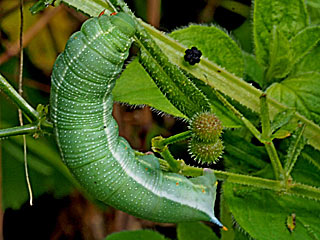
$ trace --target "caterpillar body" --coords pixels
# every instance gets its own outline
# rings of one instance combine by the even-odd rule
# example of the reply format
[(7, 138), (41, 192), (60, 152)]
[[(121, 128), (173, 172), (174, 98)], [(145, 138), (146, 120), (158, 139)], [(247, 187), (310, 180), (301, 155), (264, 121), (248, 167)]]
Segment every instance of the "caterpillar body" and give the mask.
[(134, 151), (125, 139), (119, 136), (117, 123), (112, 116), (113, 101), (111, 92), (115, 84), (116, 79), (122, 69), (124, 61), (128, 56), (129, 49), (133, 41), (133, 36), (136, 30), (134, 20), (128, 15), (123, 13), (111, 16), (103, 15), (97, 18), (91, 18), (83, 24), (80, 31), (73, 34), (68, 41), (64, 52), (59, 55), (54, 65), (50, 98), (50, 116), (54, 125), (54, 134), (64, 162), (78, 181), (92, 196), (101, 201), (116, 208), (138, 217), (158, 222), (177, 222), (203, 220), (213, 222), (222, 227), (222, 225), (214, 215), (214, 205), (216, 194), (216, 179), (211, 169), (205, 169), (203, 176), (189, 179), (178, 174), (160, 171), (159, 160), (154, 155), (146, 155)]

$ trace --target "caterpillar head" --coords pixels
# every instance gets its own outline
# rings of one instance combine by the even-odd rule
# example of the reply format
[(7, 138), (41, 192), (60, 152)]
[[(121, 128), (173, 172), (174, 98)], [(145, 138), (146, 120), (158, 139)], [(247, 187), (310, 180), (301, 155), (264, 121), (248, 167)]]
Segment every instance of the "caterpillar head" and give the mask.
[(223, 128), (222, 124), (218, 117), (212, 113), (208, 112), (204, 112), (202, 113), (196, 114), (191, 120), (190, 126), (189, 127), (193, 134), (196, 139), (203, 142), (210, 143), (214, 142), (218, 139), (222, 132)]
[(123, 12), (120, 12), (116, 14), (110, 16), (110, 19), (113, 24), (118, 27), (119, 30), (127, 36), (130, 37), (132, 37), (136, 31), (136, 28), (135, 23), (131, 16)]

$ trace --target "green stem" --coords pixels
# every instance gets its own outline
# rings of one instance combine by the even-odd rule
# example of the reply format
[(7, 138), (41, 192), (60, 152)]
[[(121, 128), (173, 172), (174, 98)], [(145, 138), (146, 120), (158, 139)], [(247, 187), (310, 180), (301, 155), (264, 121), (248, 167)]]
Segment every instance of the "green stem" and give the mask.
[(224, 0), (218, 5), (224, 8), (229, 10), (230, 11), (238, 14), (246, 18), (248, 18), (250, 15), (250, 7), (246, 5), (236, 1)]
[[(294, 183), (286, 185), (282, 181), (263, 178), (245, 175), (234, 173), (217, 170), (213, 170), (215, 175), (218, 180), (225, 181), (231, 183), (250, 186), (262, 189), (270, 190), (284, 193), (289, 194), (293, 194), (298, 196), (307, 197), (314, 200), (320, 200), (320, 188), (317, 188), (299, 183)], [(194, 177), (203, 175), (203, 169), (201, 168), (190, 166), (183, 163), (179, 165), (181, 168), (178, 173), (188, 176)], [(166, 169), (169, 169), (168, 163), (164, 161), (161, 165)]]
[(162, 148), (168, 145), (181, 141), (185, 140), (191, 137), (192, 136), (192, 132), (190, 130), (188, 131), (187, 131), (171, 136), (167, 138), (156, 138), (158, 139), (156, 144), (158, 148)]
[(162, 150), (164, 151), (159, 152), (161, 156), (162, 156), (164, 160), (166, 160), (170, 167), (170, 171), (177, 173), (180, 171), (181, 167), (180, 165), (181, 165), (180, 161), (177, 161), (171, 154), (168, 148), (169, 147), (166, 147)]
[(275, 147), (273, 143), (274, 142), (269, 142), (271, 143), (265, 143), (265, 147), (267, 151), (269, 157), (274, 171), (275, 177), (278, 180), (283, 180), (285, 176), (283, 168), (279, 158)]
[(231, 104), (229, 102), (225, 97), (216, 90), (214, 88), (213, 91), (214, 93), (217, 97), (224, 105), (226, 107), (234, 113), (236, 117), (238, 117), (251, 133), (262, 143), (261, 134), (255, 127), (252, 123), (243, 116), (241, 112), (240, 112)]
[(184, 163), (183, 165), (182, 163), (182, 169), (178, 172), (181, 174), (186, 176), (190, 176), (195, 177), (204, 175), (203, 174), (203, 168), (195, 167), (190, 166)]
[(271, 141), (270, 138), (272, 131), (271, 133), (270, 119), (269, 114), (269, 110), (266, 98), (266, 94), (263, 93), (260, 97), (260, 114), (261, 118), (262, 134), (261, 136), (264, 141)]
[(270, 137), (272, 133), (271, 130), (270, 122), (269, 111), (266, 94), (264, 92), (260, 97), (260, 111), (262, 131), (262, 139), (268, 154), (274, 171), (275, 177), (278, 181), (279, 179), (283, 180), (285, 176), (284, 170), (280, 161), (278, 154), (274, 145)]
[(314, 200), (320, 200), (320, 188), (318, 188), (303, 184), (299, 183), (294, 183), (288, 188), (287, 193), (289, 193), (294, 194), (303, 197), (307, 197)]
[(3, 137), (7, 137), (19, 135), (29, 134), (33, 134), (37, 132), (39, 130), (37, 125), (32, 124), (28, 124), (28, 125), (19, 126), (10, 128), (2, 129), (0, 129), (0, 139)]
[(218, 170), (214, 170), (214, 172), (218, 180), (221, 180), (233, 183), (244, 185), (252, 186), (263, 189), (267, 189), (277, 191), (281, 191), (286, 190), (280, 181), (251, 176), (228, 172)]
[(7, 81), (0, 73), (0, 89), (17, 105), (22, 111), (26, 116), (30, 122), (39, 120), (39, 113), (34, 109), (25, 101), (23, 97), (21, 97), (18, 93)]

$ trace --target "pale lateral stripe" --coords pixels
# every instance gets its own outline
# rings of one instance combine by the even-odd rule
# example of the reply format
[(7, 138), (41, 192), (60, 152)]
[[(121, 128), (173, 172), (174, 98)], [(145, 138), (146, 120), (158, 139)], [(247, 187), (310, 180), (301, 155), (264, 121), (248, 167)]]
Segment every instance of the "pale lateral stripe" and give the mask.
[[(160, 197), (163, 197), (174, 202), (188, 206), (188, 207), (196, 209), (201, 211), (206, 214), (210, 217), (212, 218), (215, 216), (210, 216), (208, 212), (208, 209), (202, 209), (201, 205), (195, 206), (191, 206), (188, 201), (187, 201), (183, 198), (182, 198), (178, 200), (168, 194), (167, 195), (165, 191), (156, 190), (158, 189), (152, 189), (147, 183), (146, 185), (145, 179), (141, 178), (130, 169), (126, 168), (123, 161), (121, 161), (120, 157), (117, 152), (114, 151), (114, 148), (110, 147), (109, 148), (113, 156), (120, 165), (123, 170), (126, 169), (126, 174), (139, 184), (143, 186), (145, 188), (150, 191), (154, 194)], [(106, 109), (107, 109), (105, 98), (109, 96), (109, 94), (106, 94), (103, 99), (103, 117), (104, 125), (108, 124), (107, 123), (107, 118), (106, 113), (107, 113)], [(109, 138), (108, 136), (110, 136), (109, 128), (105, 128), (104, 130), (107, 136), (107, 141), (108, 146), (110, 146)]]

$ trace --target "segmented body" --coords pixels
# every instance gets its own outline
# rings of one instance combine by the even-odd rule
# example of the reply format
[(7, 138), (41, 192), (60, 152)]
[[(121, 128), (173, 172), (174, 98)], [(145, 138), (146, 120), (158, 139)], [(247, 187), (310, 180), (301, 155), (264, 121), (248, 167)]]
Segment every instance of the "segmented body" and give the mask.
[(199, 220), (211, 221), (221, 225), (214, 215), (214, 206), (216, 191), (216, 179), (213, 173), (208, 169), (203, 176), (191, 179), (186, 178), (178, 174), (164, 172), (160, 170), (158, 159), (152, 155), (137, 154), (123, 138), (118, 136), (118, 126), (112, 115), (113, 102), (111, 93), (117, 77), (121, 71), (131, 45), (135, 27), (133, 21), (128, 15), (120, 13), (114, 16), (104, 16), (90, 19), (84, 23), (80, 31), (71, 36), (64, 51), (57, 59), (53, 70), (50, 103), (51, 118), (54, 124), (54, 133), (64, 162), (72, 173), (87, 191), (100, 201), (136, 216), (158, 222), (177, 222)]

